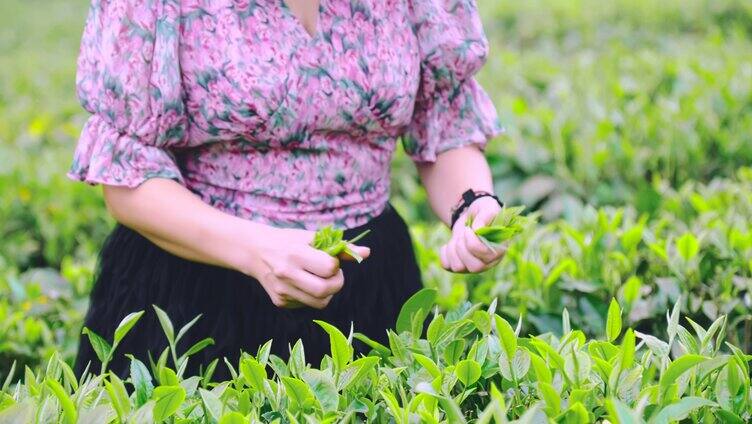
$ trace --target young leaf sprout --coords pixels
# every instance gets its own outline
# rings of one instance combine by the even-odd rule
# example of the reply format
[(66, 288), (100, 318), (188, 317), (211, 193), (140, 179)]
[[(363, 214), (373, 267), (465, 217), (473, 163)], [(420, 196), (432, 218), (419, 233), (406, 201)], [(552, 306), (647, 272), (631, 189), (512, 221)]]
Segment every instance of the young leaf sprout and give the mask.
[[(475, 230), (475, 234), (479, 236), (486, 243), (492, 245), (497, 245), (512, 238), (522, 232), (529, 219), (521, 215), (524, 207), (512, 207), (504, 208), (499, 216), (497, 216), (493, 223), (487, 226), (480, 227)], [(472, 227), (472, 217), (469, 217), (466, 222), (467, 227)]]
[(318, 230), (315, 235), (311, 245), (315, 248), (321, 250), (334, 257), (340, 257), (346, 255), (355, 259), (359, 264), (364, 259), (348, 246), (354, 243), (361, 239), (371, 231), (367, 230), (350, 240), (344, 240), (344, 230), (335, 228), (331, 226), (327, 226)]

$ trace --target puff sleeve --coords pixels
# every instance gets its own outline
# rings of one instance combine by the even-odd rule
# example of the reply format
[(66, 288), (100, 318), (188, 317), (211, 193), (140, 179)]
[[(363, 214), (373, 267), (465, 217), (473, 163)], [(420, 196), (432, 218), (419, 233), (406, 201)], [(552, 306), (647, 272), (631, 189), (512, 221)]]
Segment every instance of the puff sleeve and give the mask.
[(475, 144), (484, 149), (488, 141), (504, 131), (490, 97), (473, 76), (485, 63), (489, 48), (477, 8), (475, 0), (411, 0), (413, 30), (418, 40), (421, 64), (421, 75), (412, 118), (401, 138), (406, 152), (415, 162), (434, 162), (439, 153), (466, 145)]
[(92, 114), (85, 123), (76, 147), (73, 162), (67, 174), (69, 178), (94, 185), (98, 183), (134, 187), (153, 177), (169, 178), (183, 183), (181, 174), (170, 149), (185, 142), (187, 122), (182, 96), (180, 66), (178, 62), (179, 0), (92, 0), (84, 27), (77, 64), (76, 81), (76, 94), (83, 108)]

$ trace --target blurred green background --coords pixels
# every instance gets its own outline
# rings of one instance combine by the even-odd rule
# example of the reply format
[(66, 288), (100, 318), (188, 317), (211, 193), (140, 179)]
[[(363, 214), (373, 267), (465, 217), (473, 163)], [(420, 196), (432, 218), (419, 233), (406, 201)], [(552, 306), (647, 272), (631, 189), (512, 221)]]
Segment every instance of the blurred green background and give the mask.
[[(540, 221), (512, 244), (509, 255), (497, 269), (478, 276), (454, 276), (438, 269), (435, 250), (448, 233), (434, 222), (412, 165), (400, 151), (394, 163), (394, 203), (411, 224), (427, 285), (439, 288), (443, 307), (453, 308), (468, 300), (488, 302), (498, 297), (501, 311), (513, 320), (523, 314), (529, 332), (561, 331), (558, 317), (566, 306), (575, 325), (590, 334), (601, 334), (608, 300), (616, 296), (626, 307), (628, 324), (655, 331), (668, 305), (681, 298), (684, 312), (703, 325), (721, 314), (729, 314), (728, 338), (750, 352), (752, 333), (752, 232), (748, 224), (752, 218), (752, 146), (752, 2), (740, 0), (546, 0), (518, 1), (478, 0), (491, 46), (490, 58), (478, 77), (492, 96), (508, 133), (489, 143), (488, 152), (498, 191), (508, 204), (523, 204)], [(14, 359), (33, 366), (57, 351), (72, 359), (91, 283), (97, 250), (114, 223), (105, 210), (99, 189), (68, 181), (65, 176), (79, 132), (87, 116), (74, 97), (75, 60), (88, 2), (80, 0), (3, 0), (0, 4), (0, 274), (0, 377)]]

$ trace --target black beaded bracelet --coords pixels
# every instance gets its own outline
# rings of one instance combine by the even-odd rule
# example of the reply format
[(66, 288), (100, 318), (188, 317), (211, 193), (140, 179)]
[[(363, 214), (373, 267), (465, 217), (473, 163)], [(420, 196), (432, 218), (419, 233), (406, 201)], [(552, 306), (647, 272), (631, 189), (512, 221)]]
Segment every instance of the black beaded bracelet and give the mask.
[(453, 228), (460, 215), (476, 200), (483, 197), (491, 197), (496, 200), (500, 207), (504, 208), (504, 203), (495, 194), (483, 191), (476, 191), (468, 188), (462, 195), (460, 202), (452, 209), (451, 222), (450, 228)]

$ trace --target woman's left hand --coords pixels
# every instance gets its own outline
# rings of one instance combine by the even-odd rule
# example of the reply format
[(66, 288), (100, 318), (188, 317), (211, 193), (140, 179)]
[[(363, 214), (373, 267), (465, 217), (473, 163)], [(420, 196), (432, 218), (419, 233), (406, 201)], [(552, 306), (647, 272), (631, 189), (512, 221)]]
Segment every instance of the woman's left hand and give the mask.
[[(505, 254), (507, 249), (502, 246), (492, 248), (485, 243), (474, 233), (475, 229), (492, 223), (494, 219), (502, 210), (498, 203), (491, 197), (481, 197), (470, 204), (466, 211), (459, 217), (452, 230), (452, 236), (449, 242), (440, 248), (440, 257), (442, 266), (447, 270), (458, 273), (475, 273), (484, 271), (498, 264)], [(467, 217), (473, 217), (472, 228), (466, 225)]]

